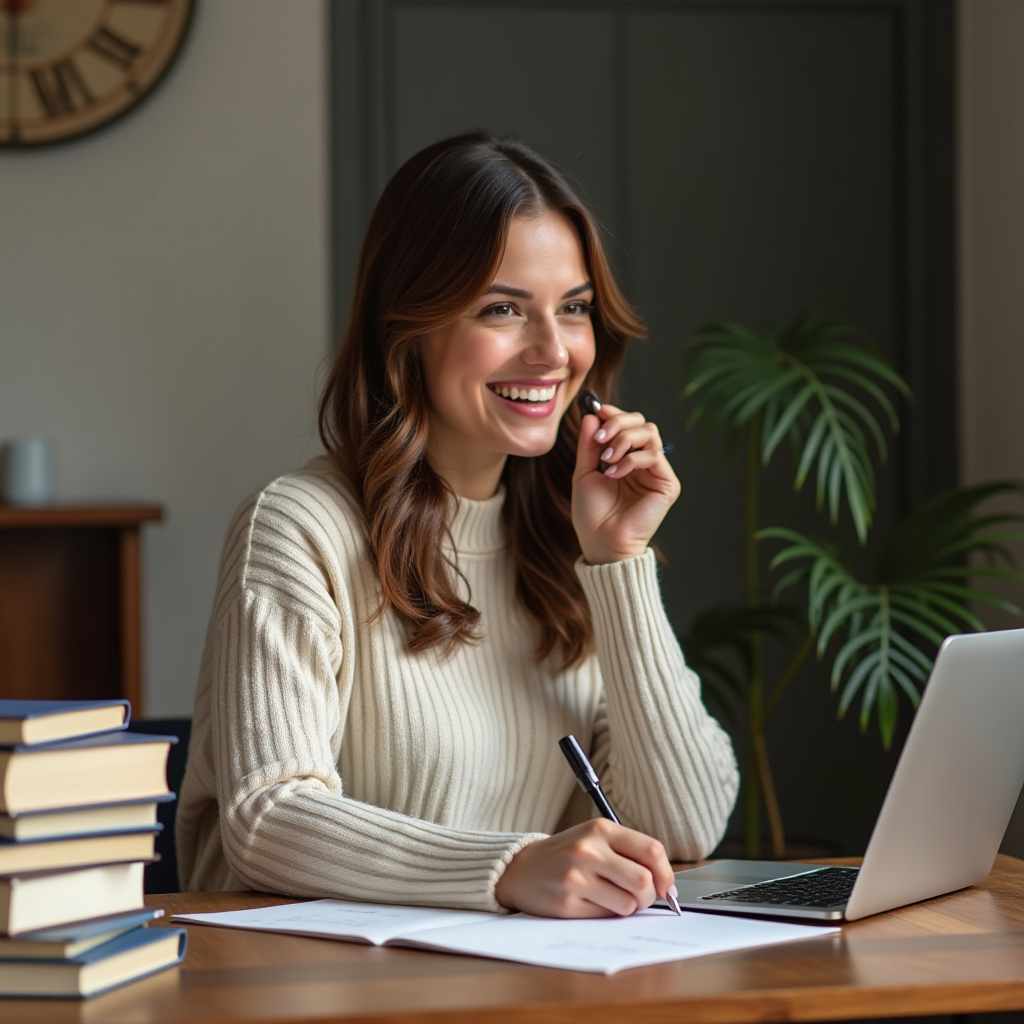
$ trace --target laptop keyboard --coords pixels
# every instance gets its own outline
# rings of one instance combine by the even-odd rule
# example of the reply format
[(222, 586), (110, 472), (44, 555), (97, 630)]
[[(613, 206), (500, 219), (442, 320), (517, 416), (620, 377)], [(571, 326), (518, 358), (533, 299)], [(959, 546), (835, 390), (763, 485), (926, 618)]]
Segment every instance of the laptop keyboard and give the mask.
[(704, 896), (703, 900), (721, 899), (736, 902), (822, 908), (841, 906), (847, 902), (858, 874), (858, 869), (849, 867), (828, 867), (817, 871), (754, 884)]

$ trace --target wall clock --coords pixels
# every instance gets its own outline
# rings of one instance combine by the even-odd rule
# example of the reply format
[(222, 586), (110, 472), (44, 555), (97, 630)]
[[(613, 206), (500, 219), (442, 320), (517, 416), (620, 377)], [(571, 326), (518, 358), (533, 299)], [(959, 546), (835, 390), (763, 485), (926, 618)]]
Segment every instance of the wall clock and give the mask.
[(98, 129), (134, 107), (153, 90), (178, 55), (190, 22), (195, 0), (0, 0), (0, 147), (30, 147), (67, 140)]

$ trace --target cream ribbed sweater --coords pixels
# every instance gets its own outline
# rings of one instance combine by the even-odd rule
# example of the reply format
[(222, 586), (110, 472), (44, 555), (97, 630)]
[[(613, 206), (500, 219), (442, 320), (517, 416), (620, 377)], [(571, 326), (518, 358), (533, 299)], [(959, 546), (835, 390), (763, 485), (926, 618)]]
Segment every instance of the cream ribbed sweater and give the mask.
[(393, 612), (369, 626), (379, 593), (357, 505), (325, 457), (281, 478), (243, 504), (228, 533), (197, 691), (192, 743), (177, 818), (178, 855), (183, 887), (194, 891), (248, 887), (288, 894), (499, 911), (493, 888), (507, 862), (526, 844), (591, 814), (556, 742), (572, 731), (587, 750), (623, 823), (662, 839), (673, 859), (700, 859), (719, 842), (735, 798), (739, 779), (730, 741), (701, 705), (698, 680), (686, 665), (662, 608), (653, 554), (605, 566), (577, 566), (598, 638), (596, 655), (568, 673), (534, 661), (535, 627), (514, 596), (514, 569), (501, 520), (502, 494), (485, 501), (458, 500), (451, 524), (457, 559), (481, 618), (484, 640), (445, 659), (434, 650), (414, 655), (406, 647), (406, 626)]

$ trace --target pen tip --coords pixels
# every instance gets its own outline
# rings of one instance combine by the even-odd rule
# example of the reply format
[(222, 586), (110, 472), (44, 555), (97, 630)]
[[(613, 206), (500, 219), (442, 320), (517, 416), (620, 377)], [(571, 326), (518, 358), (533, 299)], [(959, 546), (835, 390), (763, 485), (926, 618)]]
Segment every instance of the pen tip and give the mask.
[(681, 909), (677, 899), (673, 893), (669, 892), (666, 896), (666, 899), (669, 905), (676, 915), (681, 916)]

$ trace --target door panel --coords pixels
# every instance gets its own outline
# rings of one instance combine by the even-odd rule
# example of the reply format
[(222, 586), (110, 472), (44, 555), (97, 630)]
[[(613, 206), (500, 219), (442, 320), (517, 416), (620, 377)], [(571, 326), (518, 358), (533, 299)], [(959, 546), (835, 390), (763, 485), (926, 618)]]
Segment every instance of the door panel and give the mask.
[[(351, 31), (361, 34), (360, 68), (334, 74), (340, 112), (335, 119), (336, 181), (361, 180), (365, 217), (382, 182), (402, 160), (433, 140), (476, 127), (522, 138), (578, 178), (608, 232), (613, 263), (651, 332), (630, 354), (621, 385), (621, 400), (659, 422), (684, 490), (657, 538), (668, 560), (662, 575), (666, 607), (679, 630), (696, 611), (743, 595), (742, 465), (724, 459), (718, 443), (702, 449), (685, 429), (677, 376), (684, 338), (708, 319), (733, 319), (755, 326), (782, 322), (814, 303), (865, 328), (908, 376), (920, 399), (892, 461), (881, 473), (876, 537), (884, 536), (902, 508), (955, 479), (953, 329), (949, 291), (953, 265), (950, 121), (952, 4), (944, 0), (762, 0), (560, 0), (374, 0), (335, 4), (335, 49), (351, 58)], [(895, 760), (850, 720), (837, 725), (826, 679), (808, 675), (788, 698), (770, 740), (786, 822), (792, 834), (824, 836), (851, 853), (863, 848)], [(760, 520), (826, 532), (810, 494), (792, 495), (792, 468), (784, 454), (764, 477)], [(336, 264), (350, 267), (358, 235), (350, 215), (335, 230)], [(362, 121), (355, 140), (350, 90), (361, 96)], [(769, 672), (780, 672), (779, 656), (769, 653)]]

